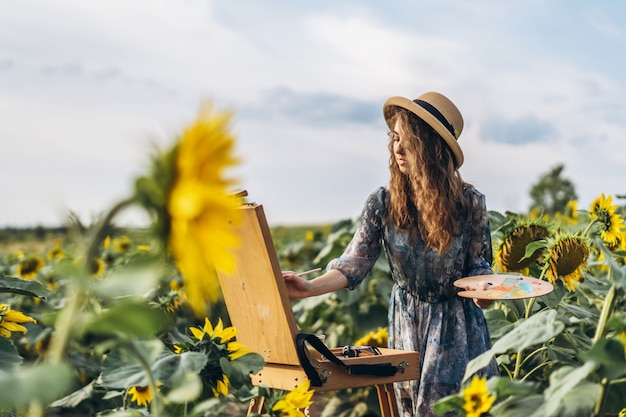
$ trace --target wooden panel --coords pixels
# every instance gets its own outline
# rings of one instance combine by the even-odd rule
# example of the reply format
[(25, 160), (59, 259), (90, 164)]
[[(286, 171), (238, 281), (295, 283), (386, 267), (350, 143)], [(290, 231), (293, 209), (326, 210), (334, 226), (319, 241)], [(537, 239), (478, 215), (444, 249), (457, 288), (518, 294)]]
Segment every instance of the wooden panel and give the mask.
[(243, 216), (241, 225), (236, 230), (241, 242), (235, 253), (237, 268), (232, 274), (218, 273), (220, 283), (231, 321), (238, 331), (237, 340), (253, 351), (261, 354), (267, 363), (276, 363), (300, 366), (295, 346), (295, 337), (298, 331), (287, 289), (282, 278), (282, 274), (262, 205), (258, 204), (247, 204), (242, 207)]
[[(358, 364), (371, 364), (390, 363), (395, 366), (401, 366), (403, 371), (393, 376), (353, 375), (348, 375), (342, 367), (325, 359), (318, 360), (317, 351), (311, 355), (311, 362), (316, 369), (326, 375), (327, 379), (322, 387), (312, 387), (316, 392), (386, 384), (401, 381), (418, 379), (419, 375), (418, 367), (419, 357), (417, 352), (380, 348), (382, 355), (374, 356), (374, 355), (351, 358), (340, 358), (346, 363), (351, 365)], [(267, 364), (258, 375), (251, 375), (252, 381), (256, 385), (265, 384), (273, 388), (291, 390), (300, 383), (307, 378), (304, 370), (300, 367), (275, 364)], [(334, 353), (339, 354), (342, 349), (331, 349)]]

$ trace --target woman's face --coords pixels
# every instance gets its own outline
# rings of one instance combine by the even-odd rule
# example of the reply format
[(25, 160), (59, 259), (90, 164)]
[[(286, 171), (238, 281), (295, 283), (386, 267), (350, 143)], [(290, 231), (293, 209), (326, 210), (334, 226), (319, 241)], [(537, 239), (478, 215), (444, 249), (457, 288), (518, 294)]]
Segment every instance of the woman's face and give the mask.
[(405, 149), (403, 145), (406, 140), (403, 133), (404, 131), (401, 127), (400, 119), (397, 119), (395, 123), (394, 127), (391, 133), (393, 141), (393, 151), (395, 159), (399, 169), (403, 174), (407, 173), (408, 168)]

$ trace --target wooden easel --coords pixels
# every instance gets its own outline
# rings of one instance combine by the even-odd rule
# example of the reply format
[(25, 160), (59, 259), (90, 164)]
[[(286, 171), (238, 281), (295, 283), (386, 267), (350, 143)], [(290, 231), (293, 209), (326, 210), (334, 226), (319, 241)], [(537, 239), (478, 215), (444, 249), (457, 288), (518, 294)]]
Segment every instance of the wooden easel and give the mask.
[[(256, 375), (252, 375), (252, 382), (257, 385), (264, 384), (268, 387), (290, 391), (308, 378), (299, 361), (295, 342), (298, 331), (297, 325), (262, 205), (258, 204), (246, 204), (241, 207), (242, 213), (242, 222), (236, 230), (240, 240), (238, 248), (235, 252), (236, 268), (233, 273), (218, 272), (221, 287), (231, 322), (238, 330), (237, 341), (246, 345), (249, 349), (262, 355), (266, 366)], [(387, 377), (364, 375), (350, 375), (344, 372), (343, 368), (323, 358), (316, 352), (310, 351), (310, 361), (326, 380), (322, 387), (311, 387), (317, 392), (367, 386), (376, 386), (382, 417), (398, 417), (393, 382), (418, 379), (418, 352), (380, 348), (382, 355), (341, 358), (344, 362), (352, 364), (381, 363), (390, 362), (401, 370), (396, 375)], [(251, 402), (248, 414), (261, 411), (263, 405), (261, 399)], [(342, 349), (330, 349), (339, 355)], [(312, 410), (307, 410), (311, 416)]]

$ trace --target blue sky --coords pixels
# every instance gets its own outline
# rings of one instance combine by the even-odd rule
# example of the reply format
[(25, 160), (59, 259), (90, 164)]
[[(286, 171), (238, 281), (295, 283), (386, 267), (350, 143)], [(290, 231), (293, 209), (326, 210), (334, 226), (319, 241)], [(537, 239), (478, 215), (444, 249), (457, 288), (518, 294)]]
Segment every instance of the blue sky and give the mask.
[(58, 225), (71, 210), (87, 221), (130, 193), (133, 179), (146, 169), (152, 143), (166, 144), (194, 118), (201, 103), (209, 99), (219, 108), (234, 110), (233, 129), (242, 163), (234, 173), (253, 201), (263, 203), (270, 224), (323, 223), (357, 216), (369, 192), (388, 181), (385, 123), (382, 118), (382, 103), (393, 94), (413, 98), (427, 91), (439, 91), (455, 101), (465, 118), (465, 127), (459, 141), (466, 158), (460, 174), (486, 195), (488, 207), (494, 210), (527, 211), (530, 187), (557, 163), (565, 164), (564, 176), (574, 182), (583, 209), (599, 194), (625, 194), (626, 53), (626, 3), (615, 1), (451, 1), (429, 2), (418, 0), (363, 1), (123, 0), (25, 0), (5, 4), (0, 19), (0, 166), (4, 194), (0, 226)]

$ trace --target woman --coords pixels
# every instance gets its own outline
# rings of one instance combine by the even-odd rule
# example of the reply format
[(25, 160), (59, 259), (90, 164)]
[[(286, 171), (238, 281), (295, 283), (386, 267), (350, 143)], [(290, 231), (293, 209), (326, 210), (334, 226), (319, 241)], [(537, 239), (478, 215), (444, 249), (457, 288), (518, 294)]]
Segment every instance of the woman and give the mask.
[[(384, 104), (383, 113), (389, 129), (390, 181), (388, 187), (380, 187), (367, 198), (358, 229), (342, 256), (330, 262), (324, 274), (310, 281), (286, 271), (283, 275), (291, 297), (309, 297), (344, 288), (355, 289), (368, 274), (384, 248), (394, 283), (389, 306), (389, 347), (420, 352), (420, 379), (395, 384), (399, 413), (404, 416), (434, 416), (432, 406), (438, 399), (459, 391), (467, 363), (490, 347), (490, 338), (480, 301), (458, 297), (453, 282), (461, 277), (491, 274), (491, 239), (484, 196), (471, 185), (463, 181), (458, 170), (463, 162), (463, 154), (457, 142), (463, 127), (463, 119), (455, 105), (440, 93), (428, 92), (413, 101), (402, 97), (392, 97)], [(493, 362), (480, 372), (488, 377), (498, 374), (497, 365)]]

